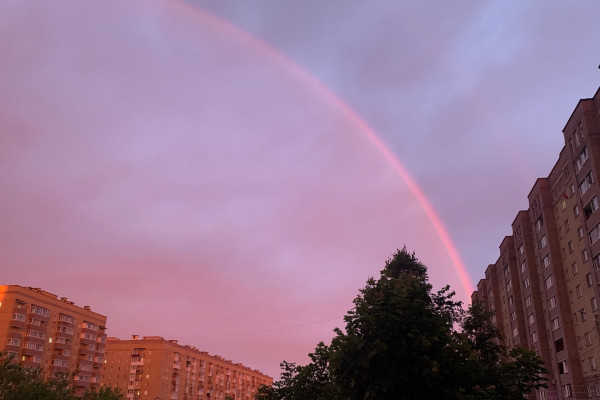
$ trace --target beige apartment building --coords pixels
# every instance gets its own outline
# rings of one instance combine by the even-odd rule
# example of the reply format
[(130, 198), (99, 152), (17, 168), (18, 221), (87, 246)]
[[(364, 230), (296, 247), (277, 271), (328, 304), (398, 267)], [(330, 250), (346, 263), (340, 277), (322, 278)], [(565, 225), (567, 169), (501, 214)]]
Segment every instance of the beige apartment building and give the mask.
[(157, 336), (140, 337), (134, 334), (130, 340), (124, 340), (108, 337), (106, 347), (106, 361), (103, 368), (103, 385), (120, 388), (129, 400), (199, 400), (203, 399), (222, 400), (229, 398), (236, 400), (252, 400), (259, 387), (272, 384), (272, 378), (260, 372), (217, 356), (210, 355), (194, 347), (180, 344), (175, 340), (167, 340)]
[(98, 388), (100, 384), (106, 337), (106, 317), (91, 310), (88, 306), (80, 307), (67, 299), (40, 289), (15, 285), (2, 285), (0, 289), (0, 350), (16, 357), (20, 364), (31, 367), (41, 367), (47, 377), (60, 373), (78, 371), (74, 379), (76, 388), (81, 391), (86, 388)]
[(600, 314), (598, 310), (600, 274), (600, 122), (600, 88), (593, 98), (580, 100), (563, 130), (565, 145), (549, 175), (536, 181), (528, 196), (529, 209), (518, 212), (512, 224), (512, 235), (504, 238), (500, 246), (500, 258), (486, 269), (485, 279), (480, 280), (471, 300), (483, 302), (493, 314), (493, 321), (502, 333), (502, 340), (506, 345), (527, 347), (536, 351), (545, 362), (548, 370), (548, 388), (532, 394), (531, 399), (600, 399)]

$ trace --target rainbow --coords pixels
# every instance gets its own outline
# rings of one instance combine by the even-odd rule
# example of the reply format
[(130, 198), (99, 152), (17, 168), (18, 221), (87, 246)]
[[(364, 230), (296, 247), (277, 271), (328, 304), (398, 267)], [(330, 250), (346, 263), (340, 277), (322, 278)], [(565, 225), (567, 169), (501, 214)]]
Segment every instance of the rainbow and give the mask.
[(186, 15), (193, 14), (221, 31), (226, 32), (247, 43), (256, 51), (273, 60), (283, 65), (289, 72), (317, 90), (323, 96), (342, 111), (345, 116), (360, 130), (375, 147), (401, 178), (415, 197), (426, 214), (449, 257), (459, 277), (460, 282), (468, 299), (475, 288), (474, 287), (459, 253), (441, 219), (424, 193), (398, 159), (389, 148), (366, 122), (331, 90), (302, 67), (274, 48), (258, 38), (207, 11), (179, 1), (164, 1), (172, 7), (179, 7), (179, 11)]

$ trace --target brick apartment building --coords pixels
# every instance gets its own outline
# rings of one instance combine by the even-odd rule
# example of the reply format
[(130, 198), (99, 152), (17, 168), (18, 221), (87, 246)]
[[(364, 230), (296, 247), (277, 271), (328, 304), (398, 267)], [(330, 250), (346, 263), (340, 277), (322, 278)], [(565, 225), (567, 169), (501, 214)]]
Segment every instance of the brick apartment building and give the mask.
[(236, 400), (252, 400), (260, 385), (272, 385), (273, 379), (260, 372), (199, 350), (194, 347), (178, 344), (176, 340), (167, 340), (157, 336), (141, 337), (134, 334), (130, 340), (124, 340), (108, 337), (106, 348), (106, 362), (103, 368), (103, 385), (120, 388), (126, 395), (127, 400), (199, 400), (204, 399), (223, 400), (229, 398)]
[(493, 314), (493, 321), (502, 333), (504, 345), (533, 348), (544, 360), (548, 371), (548, 388), (532, 394), (531, 399), (600, 399), (600, 314), (598, 309), (600, 276), (600, 134), (600, 88), (592, 98), (580, 100), (563, 130), (565, 144), (558, 159), (547, 178), (538, 178), (528, 196), (529, 210), (518, 212), (512, 224), (512, 236), (505, 237), (500, 244), (500, 255), (496, 262), (487, 267), (484, 279), (479, 281), (471, 300), (483, 302)]
[(42, 290), (38, 288), (24, 287), (16, 285), (2, 285), (0, 289), (0, 350), (14, 356), (22, 366), (41, 367), (47, 378), (55, 373), (79, 371), (75, 376), (75, 387), (80, 391), (86, 388), (98, 388), (100, 384), (106, 337), (106, 317), (91, 310), (89, 306), (79, 307), (67, 299)]

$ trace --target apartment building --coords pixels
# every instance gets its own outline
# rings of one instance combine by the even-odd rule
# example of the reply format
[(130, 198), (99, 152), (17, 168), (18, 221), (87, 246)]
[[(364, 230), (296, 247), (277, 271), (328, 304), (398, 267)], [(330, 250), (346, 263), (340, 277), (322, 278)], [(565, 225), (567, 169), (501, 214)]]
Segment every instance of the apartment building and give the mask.
[(169, 340), (156, 336), (141, 337), (134, 334), (130, 340), (121, 340), (117, 338), (108, 337), (106, 347), (106, 361), (103, 368), (103, 385), (120, 388), (129, 400), (199, 400), (203, 399), (224, 400), (228, 398), (236, 400), (251, 400), (261, 385), (271, 385), (273, 379), (260, 372), (218, 356), (213, 356), (194, 347), (180, 344), (175, 340)]
[(529, 210), (520, 210), (512, 224), (512, 235), (504, 238), (500, 245), (500, 258), (486, 269), (485, 279), (480, 280), (471, 300), (482, 302), (493, 315), (493, 321), (501, 331), (503, 343), (510, 346), (521, 346), (533, 349), (542, 357), (548, 370), (548, 388), (534, 393), (531, 399), (600, 399), (600, 371), (597, 364), (600, 360), (600, 316), (598, 308), (600, 273), (600, 190), (600, 88), (592, 98), (580, 100), (563, 130), (565, 144), (556, 163), (547, 177), (537, 179), (528, 196)]
[(0, 350), (14, 356), (20, 364), (30, 367), (42, 367), (47, 378), (53, 374), (78, 371), (74, 378), (76, 388), (81, 391), (87, 388), (98, 388), (100, 384), (106, 337), (106, 317), (92, 311), (89, 306), (79, 307), (65, 297), (61, 297), (38, 288), (24, 287), (16, 285), (2, 285), (0, 289)]

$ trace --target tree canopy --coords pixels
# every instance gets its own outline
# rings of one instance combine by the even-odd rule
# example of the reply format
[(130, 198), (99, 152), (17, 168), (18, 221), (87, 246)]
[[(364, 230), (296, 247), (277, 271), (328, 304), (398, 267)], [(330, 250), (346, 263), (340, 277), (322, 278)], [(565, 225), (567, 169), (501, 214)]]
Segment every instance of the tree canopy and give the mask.
[(453, 300), (454, 294), (447, 285), (435, 293), (428, 279), (427, 268), (412, 254), (404, 248), (387, 261), (379, 279), (370, 278), (354, 300), (354, 308), (344, 316), (345, 330), (336, 328), (334, 337), (329, 347), (321, 342), (310, 356), (312, 361), (304, 366), (283, 362), (281, 379), (269, 387), (263, 387), (255, 397), (259, 400), (290, 400), (319, 399), (378, 400), (445, 399), (468, 400), (520, 399), (532, 390), (543, 386), (545, 372), (542, 361), (534, 352), (519, 348), (508, 349), (498, 344), (499, 332), (490, 322), (490, 317), (480, 305), (474, 304), (465, 312), (460, 302)]
[(126, 396), (117, 388), (103, 387), (96, 391), (90, 390), (85, 391), (81, 396), (76, 396), (74, 387), (72, 385), (72, 374), (61, 374), (51, 379), (45, 380), (41, 368), (30, 368), (21, 366), (15, 362), (14, 358), (9, 356), (5, 353), (0, 353), (0, 400), (124, 400)]

